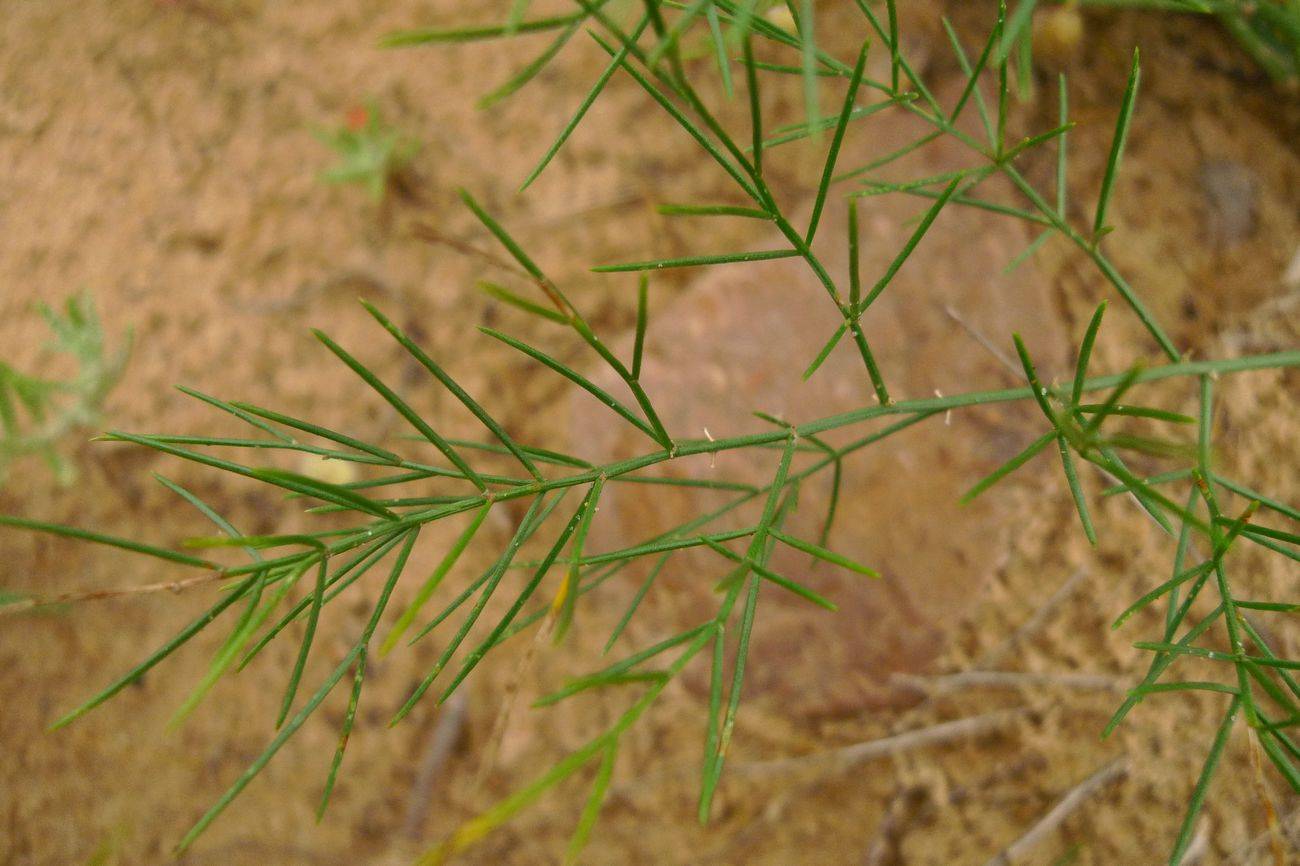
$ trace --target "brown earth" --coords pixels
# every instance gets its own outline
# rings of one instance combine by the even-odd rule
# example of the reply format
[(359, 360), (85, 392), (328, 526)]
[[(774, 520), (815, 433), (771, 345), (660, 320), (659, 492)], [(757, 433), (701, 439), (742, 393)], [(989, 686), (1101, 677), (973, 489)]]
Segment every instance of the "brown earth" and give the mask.
[[(22, 369), (38, 362), (42, 336), (29, 305), (90, 287), (112, 335), (133, 329), (137, 347), (106, 423), (125, 430), (238, 433), (238, 427), (169, 387), (178, 381), (227, 398), (248, 399), (395, 446), (404, 430), (374, 395), (312, 340), (307, 327), (327, 329), (450, 431), (476, 437), (476, 428), (380, 335), (352, 298), (366, 295), (411, 331), (520, 438), (597, 457), (643, 450), (554, 378), (471, 330), (488, 323), (588, 367), (574, 341), (475, 292), (476, 277), (526, 284), (463, 245), (493, 249), (453, 191), (466, 186), (503, 220), (615, 346), (634, 322), (633, 278), (600, 279), (591, 264), (773, 245), (744, 221), (669, 220), (652, 211), (656, 202), (732, 200), (725, 178), (625, 80), (613, 85), (549, 172), (523, 197), (512, 192), (600, 67), (599, 53), (577, 44), (514, 100), (480, 113), (474, 99), (518, 68), (520, 54), (479, 45), (384, 53), (370, 46), (394, 27), (476, 18), (454, 4), (341, 2), (313, 9), (230, 1), (7, 4), (0, 19), (0, 355)], [(611, 797), (585, 859), (592, 863), (984, 863), (1021, 835), (1076, 783), (1119, 756), (1128, 770), (1037, 846), (1025, 862), (1162, 863), (1223, 702), (1166, 695), (1147, 703), (1105, 744), (1095, 736), (1145, 661), (1130, 643), (1153, 634), (1155, 614), (1111, 632), (1112, 616), (1167, 573), (1172, 544), (1116, 497), (1095, 506), (1103, 544), (1087, 549), (1058, 468), (1043, 460), (970, 509), (953, 505), (957, 493), (1036, 434), (1032, 412), (992, 408), (939, 419), (850, 460), (834, 547), (883, 567), (886, 582), (867, 584), (812, 570), (808, 579), (842, 604), (833, 616), (766, 592), (731, 761), (711, 826), (694, 823), (694, 792), (708, 671), (693, 668), (624, 743)], [(1054, 124), (1051, 72), (1067, 68), (1078, 127), (1071, 135), (1075, 219), (1087, 221), (1132, 44), (1142, 44), (1145, 77), (1106, 250), (1195, 357), (1296, 347), (1296, 289), (1281, 278), (1300, 238), (1300, 107), (1259, 78), (1213, 26), (1181, 17), (1095, 14), (1074, 54), (1042, 54), (1039, 97), (1016, 108), (1014, 123), (1033, 131)], [(238, 677), (226, 677), (182, 728), (166, 725), (221, 638), (208, 634), (82, 721), (52, 735), (43, 726), (164, 642), (213, 598), (206, 589), (74, 605), (0, 620), (0, 863), (169, 863), (174, 842), (265, 746), (295, 645), (284, 641)], [(188, 863), (402, 862), (599, 731), (622, 705), (614, 696), (529, 711), (525, 699), (599, 664), (599, 649), (645, 572), (608, 583), (566, 645), (536, 654), (494, 767), (481, 766), (499, 708), (527, 646), (506, 645), (469, 685), (463, 734), (427, 798), (411, 795), (439, 717), (427, 707), (391, 731), (386, 719), (437, 655), (431, 640), (374, 664), (332, 809), (319, 826), (312, 817), (346, 701), (337, 694), (181, 861)], [(646, 383), (687, 437), (758, 429), (751, 408), (799, 421), (871, 402), (846, 350), (804, 387), (793, 381), (835, 323), (818, 286), (793, 265), (656, 273)], [(1032, 237), (1015, 223), (950, 211), (868, 319), (888, 379), (906, 397), (1006, 385), (1011, 377), (943, 308), (1002, 345), (1020, 328), (1049, 375), (1068, 376), (1069, 351), (1105, 289), (1085, 260), (1052, 243), (1009, 278), (1000, 269)], [(79, 483), (59, 490), (39, 464), (20, 465), (0, 491), (0, 512), (56, 520), (168, 545), (210, 529), (148, 476), (162, 471), (216, 505), (245, 533), (294, 530), (275, 494), (132, 447), (71, 442)], [(1236, 376), (1220, 383), (1219, 458), (1226, 474), (1295, 504), (1295, 373)], [(424, 142), (408, 192), (373, 206), (359, 190), (319, 182), (331, 155), (311, 135), (370, 97), (395, 126)], [(45, 594), (168, 581), (176, 571), (82, 545), (5, 531), (0, 588)], [(1237, 732), (1204, 820), (1201, 862), (1270, 863), (1267, 847), (1244, 848), (1266, 830), (1246, 736)], [(572, 783), (462, 857), (465, 863), (549, 863), (559, 858), (585, 792)], [(679, 559), (621, 640), (630, 652), (695, 621), (719, 568), (706, 557)], [(978, 736), (864, 763), (837, 752), (821, 762), (762, 764), (1016, 706), (1028, 709)], [(610, 498), (592, 544), (624, 545), (703, 506), (705, 498), (627, 487)], [(1056, 686), (922, 695), (890, 674), (960, 671), (973, 666), (1058, 675)], [(906, 232), (916, 201), (873, 199), (862, 210), (867, 273), (878, 272)], [(909, 5), (911, 48), (948, 98), (960, 84), (930, 4)], [(1095, 366), (1118, 370), (1155, 350), (1114, 298)], [(817, 150), (792, 145), (768, 169), (793, 212), (818, 175)], [(336, 658), (368, 613), (374, 578), (325, 620), (320, 654)], [(1232, 566), (1261, 597), (1287, 599), (1296, 571), (1243, 550)], [(877, 117), (851, 139), (845, 163), (905, 139), (906, 125)], [(845, 56), (862, 33), (855, 12), (824, 2), (829, 45)], [(456, 573), (464, 581), (513, 530), (500, 511)], [(458, 527), (426, 531), (411, 573), (429, 569)], [(961, 156), (943, 148), (920, 154), (901, 177), (945, 171)], [(767, 93), (773, 117), (799, 118), (798, 83)], [(1030, 635), (1011, 638), (1068, 579), (1071, 592)], [(980, 32), (981, 4), (949, 4), (963, 33)], [(771, 465), (721, 462), (691, 470), (760, 477)], [(798, 519), (814, 527), (826, 490), (807, 490)], [(834, 206), (820, 235), (832, 259), (844, 214)], [(1061, 686), (1059, 674), (1094, 674), (1107, 681), (1092, 691)], [(1173, 386), (1157, 398), (1184, 410), (1194, 404), (1191, 386)], [(1294, 658), (1297, 632), (1278, 618), (1275, 641)], [(1288, 816), (1298, 804), (1266, 773), (1273, 801)], [(1024, 164), (1034, 181), (1050, 184), (1050, 158)]]

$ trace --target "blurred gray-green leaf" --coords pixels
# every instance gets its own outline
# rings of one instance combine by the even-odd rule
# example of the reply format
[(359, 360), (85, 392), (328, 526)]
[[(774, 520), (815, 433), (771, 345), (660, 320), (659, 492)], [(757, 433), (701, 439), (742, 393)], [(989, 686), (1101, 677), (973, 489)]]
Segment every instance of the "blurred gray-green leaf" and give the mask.
[(41, 365), (59, 354), (71, 357), (76, 369), (68, 378), (46, 378), (38, 373), (22, 372), (0, 359), (0, 486), (12, 463), (26, 457), (39, 456), (46, 462), (61, 486), (74, 482), (77, 470), (59, 451), (60, 445), (71, 433), (99, 426), (107, 397), (119, 380), (130, 351), (129, 334), (118, 349), (109, 351), (90, 293), (84, 292), (69, 298), (61, 311), (42, 303), (38, 308), (51, 333)]

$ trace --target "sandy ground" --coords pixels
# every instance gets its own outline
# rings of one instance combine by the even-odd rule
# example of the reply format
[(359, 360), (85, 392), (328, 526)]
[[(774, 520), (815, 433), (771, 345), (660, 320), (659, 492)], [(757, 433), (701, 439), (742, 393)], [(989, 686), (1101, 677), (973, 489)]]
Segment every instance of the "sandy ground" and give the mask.
[[(518, 66), (519, 53), (478, 46), (381, 53), (374, 39), (395, 27), (469, 18), (456, 3), (345, 1), (310, 10), (249, 2), (87, 3), (6, 3), (0, 24), (0, 353), (21, 368), (38, 362), (41, 334), (30, 304), (90, 288), (112, 335), (134, 330), (137, 350), (108, 410), (111, 428), (234, 433), (238, 427), (170, 388), (176, 383), (265, 404), (382, 442), (400, 442), (400, 423), (309, 335), (309, 326), (327, 329), (452, 432), (475, 437), (476, 428), (381, 336), (352, 299), (368, 296), (412, 332), (521, 439), (601, 457), (635, 447), (563, 384), (472, 331), (488, 323), (586, 366), (575, 342), (476, 293), (473, 280), (516, 277), (463, 245), (492, 248), (453, 190), (464, 185), (501, 217), (614, 345), (634, 322), (634, 280), (596, 278), (590, 264), (771, 244), (743, 221), (675, 222), (653, 213), (656, 202), (726, 200), (728, 185), (626, 80), (611, 88), (549, 173), (524, 197), (512, 191), (599, 67), (598, 52), (577, 45), (515, 100), (481, 113), (473, 102)], [(1023, 862), (1149, 863), (1163, 856), (1211, 736), (1219, 701), (1168, 696), (1143, 706), (1109, 742), (1095, 736), (1144, 661), (1130, 643), (1151, 634), (1155, 615), (1112, 633), (1110, 618), (1167, 572), (1172, 547), (1118, 498), (1096, 507), (1104, 543), (1087, 550), (1058, 469), (1043, 460), (977, 507), (957, 509), (954, 495), (1034, 435), (1031, 412), (965, 413), (850, 462), (836, 546), (885, 568), (884, 585), (816, 576), (843, 608), (834, 616), (766, 596), (728, 776), (709, 828), (693, 821), (707, 669), (691, 670), (624, 745), (611, 797), (586, 858), (589, 863), (983, 864), (1023, 834), (1071, 787), (1117, 759), (1125, 768)], [(1093, 15), (1077, 55), (1044, 59), (1040, 85), (1060, 66), (1072, 73), (1074, 185), (1095, 191), (1131, 44), (1142, 44), (1145, 73), (1108, 252), (1195, 357), (1294, 348), (1298, 307), (1281, 277), (1300, 237), (1300, 108), (1265, 84), (1208, 24), (1163, 17)], [(171, 845), (266, 744), (294, 646), (286, 643), (219, 687), (180, 729), (166, 723), (221, 636), (207, 635), (74, 727), (49, 735), (43, 726), (168, 638), (212, 598), (205, 591), (81, 604), (0, 621), (0, 863), (169, 863)], [(412, 795), (439, 721), (427, 707), (390, 732), (385, 722), (439, 650), (427, 640), (374, 666), (334, 803), (321, 825), (312, 817), (346, 699), (337, 694), (186, 856), (186, 864), (400, 862), (537, 773), (614, 718), (613, 696), (513, 714), (494, 767), (481, 759), (527, 640), (508, 646), (468, 684), (462, 734), (431, 789)], [(672, 425), (731, 433), (754, 407), (802, 419), (858, 406), (869, 398), (842, 357), (803, 390), (790, 380), (825, 336), (815, 284), (775, 262), (711, 275), (688, 271), (655, 275), (646, 387), (671, 399)], [(908, 395), (1006, 384), (1006, 372), (942, 308), (991, 334), (1028, 331), (1053, 375), (1070, 361), (1049, 351), (1078, 338), (1104, 288), (1083, 260), (1051, 244), (1010, 279), (999, 270), (1031, 237), (1015, 224), (957, 213), (944, 215), (874, 322), (891, 379)], [(149, 477), (159, 471), (204, 495), (245, 532), (292, 531), (277, 495), (133, 447), (70, 442), (80, 481), (60, 490), (38, 463), (19, 466), (0, 493), (0, 512), (58, 520), (169, 545), (209, 529)], [(1237, 377), (1221, 385), (1220, 465), (1285, 502), (1297, 501), (1295, 375)], [(320, 183), (331, 154), (312, 136), (367, 99), (422, 146), (409, 195), (376, 206), (359, 190)], [(176, 575), (149, 562), (33, 535), (0, 534), (0, 587), (37, 594), (149, 583)], [(1202, 862), (1269, 863), (1266, 848), (1244, 848), (1266, 829), (1246, 737), (1234, 736), (1202, 827)], [(474, 863), (550, 863), (560, 856), (585, 792), (571, 784), (463, 857)], [(598, 664), (599, 648), (644, 574), (611, 581), (569, 643), (538, 655), (521, 689), (525, 698)], [(970, 666), (1094, 677), (1093, 688), (965, 689), (927, 696), (893, 675), (962, 671)], [(628, 650), (655, 642), (707, 601), (685, 558), (648, 599), (623, 641)], [(864, 762), (836, 748), (1002, 709), (1018, 710), (975, 737)], [(612, 500), (592, 542), (615, 547), (703, 502), (637, 490)], [(929, 4), (915, 4), (911, 47), (946, 94), (958, 83)], [(883, 200), (864, 210), (869, 267), (880, 267), (916, 202)], [(1095, 364), (1117, 370), (1151, 348), (1114, 303)], [(795, 211), (819, 170), (813, 149), (790, 148), (770, 170)], [(373, 579), (327, 617), (320, 646), (337, 655), (368, 613)], [(1286, 598), (1296, 572), (1245, 552), (1235, 564), (1264, 597)], [(513, 530), (503, 513), (457, 573), (464, 581)], [(425, 533), (412, 573), (430, 568), (456, 527)], [(1037, 129), (1053, 124), (1053, 99), (1016, 106), (1015, 122)], [(799, 117), (798, 85), (767, 94), (773, 116)], [(844, 54), (857, 37), (835, 4), (820, 4)], [(862, 155), (907, 132), (886, 124), (848, 144)], [(939, 149), (907, 167), (917, 174), (946, 170), (956, 155)], [(1283, 815), (1298, 805), (1270, 775), (1265, 784)], [(1279, 620), (1275, 637), (1294, 657), (1296, 630)], [(959, 28), (975, 24), (980, 11), (953, 3)], [(801, 513), (815, 515), (827, 492), (808, 490)], [(830, 758), (777, 766), (760, 763), (819, 752)], [(1174, 389), (1166, 399), (1186, 409), (1193, 393)], [(1045, 184), (1051, 160), (1026, 165)], [(698, 371), (697, 388), (683, 388), (680, 370)], [(823, 238), (843, 231), (832, 211)]]

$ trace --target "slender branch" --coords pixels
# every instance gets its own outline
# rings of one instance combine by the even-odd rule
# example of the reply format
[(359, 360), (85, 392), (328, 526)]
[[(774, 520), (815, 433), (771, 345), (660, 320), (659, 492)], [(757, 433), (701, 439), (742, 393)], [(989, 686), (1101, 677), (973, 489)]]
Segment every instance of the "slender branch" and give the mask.
[(179, 593), (186, 590), (216, 582), (229, 577), (225, 572), (213, 572), (177, 580), (130, 586), (121, 586), (74, 592), (70, 592), (47, 596), (25, 598), (0, 606), (0, 616), (11, 615), (44, 607), (88, 601), (93, 601), (164, 592)]
[(868, 761), (916, 749), (984, 735), (1005, 728), (1027, 712), (1027, 708), (1016, 708), (943, 723), (895, 735), (802, 756), (733, 765), (732, 772), (749, 777), (778, 775), (812, 769), (846, 769)]
[(1026, 855), (1088, 801), (1107, 786), (1127, 774), (1129, 767), (1128, 758), (1122, 757), (1113, 760), (1095, 772), (1072, 789), (1026, 833), (987, 862), (986, 866), (1007, 866), (1022, 861)]

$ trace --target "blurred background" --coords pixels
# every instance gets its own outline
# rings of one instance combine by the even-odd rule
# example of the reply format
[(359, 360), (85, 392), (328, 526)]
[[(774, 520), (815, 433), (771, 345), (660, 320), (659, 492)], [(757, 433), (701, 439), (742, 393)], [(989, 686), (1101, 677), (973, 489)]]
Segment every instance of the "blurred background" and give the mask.
[[(82, 2), (0, 2), (0, 360), (22, 371), (71, 376), (35, 306), (89, 293), (101, 320), (106, 356), (132, 342), (120, 380), (58, 446), (58, 472), (37, 457), (7, 463), (0, 510), (173, 546), (209, 528), (150, 477), (161, 471), (215, 504), (245, 533), (288, 532), (300, 521), (275, 492), (135, 447), (88, 441), (96, 430), (231, 434), (239, 428), (172, 385), (272, 407), (377, 442), (400, 441), (401, 421), (316, 343), (308, 328), (326, 329), (453, 434), (479, 435), (355, 303), (368, 298), (410, 332), (523, 441), (603, 459), (634, 449), (593, 403), (474, 328), (488, 324), (584, 365), (577, 344), (477, 290), (475, 280), (514, 278), (454, 190), (465, 186), (505, 223), (611, 343), (626, 347), (635, 318), (635, 280), (590, 274), (597, 264), (775, 245), (743, 220), (675, 221), (654, 211), (664, 201), (730, 201), (730, 184), (629, 80), (616, 78), (549, 170), (522, 196), (515, 191), (603, 67), (603, 52), (578, 38), (523, 92), (483, 110), (476, 104), (547, 40), (381, 51), (378, 37), (399, 28), (497, 22), (508, 10), (432, 0), (345, 0), (308, 6), (236, 0)], [(1147, 704), (1106, 744), (1096, 735), (1144, 660), (1109, 620), (1167, 572), (1170, 546), (1115, 496), (1097, 511), (1112, 527), (1099, 551), (1087, 549), (1056, 466), (1037, 465), (977, 506), (959, 510), (956, 495), (1027, 442), (1032, 414), (1008, 409), (972, 413), (849, 465), (838, 547), (886, 570), (883, 586), (824, 577), (844, 609), (834, 618), (774, 599), (760, 620), (750, 683), (715, 823), (698, 827), (693, 793), (708, 685), (704, 668), (675, 685), (626, 751), (586, 859), (592, 863), (985, 864), (1013, 843), (1076, 783), (1117, 760), (1126, 770), (1024, 856), (1032, 863), (1148, 863), (1168, 848), (1216, 722), (1215, 702), (1175, 695)], [(1012, 109), (1018, 131), (1055, 126), (1055, 73), (1071, 76), (1073, 183), (1084, 208), (1098, 186), (1133, 45), (1143, 49), (1143, 84), (1115, 205), (1111, 257), (1194, 358), (1295, 348), (1300, 323), (1300, 102), (1208, 18), (1096, 9), (1063, 23), (1052, 8), (1038, 16), (1034, 91)], [(187, 593), (144, 593), (3, 615), (0, 632), (0, 864), (163, 864), (183, 832), (266, 745), (294, 642), (219, 685), (183, 727), (166, 724), (221, 638), (209, 634), (73, 727), (47, 735), (44, 726), (168, 639), (213, 598), (206, 587)], [(403, 862), (574, 748), (620, 704), (614, 696), (543, 711), (526, 706), (549, 683), (589, 670), (643, 573), (628, 576), (590, 606), (590, 628), (531, 662), (495, 762), (480, 760), (525, 648), (505, 650), (448, 710), (425, 707), (391, 732), (386, 721), (439, 649), (429, 640), (375, 665), (331, 810), (319, 827), (312, 816), (347, 698), (335, 696), (181, 862), (307, 864)], [(872, 323), (888, 372), (908, 396), (1008, 385), (1008, 373), (971, 332), (1009, 346), (1009, 330), (1024, 330), (1052, 374), (1068, 375), (1069, 354), (1104, 289), (1086, 261), (1051, 243), (1010, 276), (1002, 269), (1033, 237), (1014, 222), (946, 212)], [(797, 376), (828, 332), (817, 285), (795, 267), (775, 262), (718, 274), (687, 270), (654, 274), (648, 383), (688, 435), (743, 431), (754, 407), (802, 421), (870, 402), (849, 357), (802, 390)], [(1291, 373), (1239, 377), (1222, 387), (1222, 465), (1284, 502), (1300, 501), (1294, 466), (1297, 378)], [(152, 584), (176, 577), (161, 564), (43, 536), (0, 532), (0, 590), (37, 596)], [(1258, 784), (1288, 818), (1297, 804), (1277, 778), (1258, 782), (1239, 736), (1196, 837), (1200, 863), (1271, 863)], [(905, 46), (941, 96), (959, 94), (963, 79), (938, 21), (947, 12), (971, 52), (982, 43), (994, 4), (920, 0), (903, 4)], [(571, 785), (464, 856), (472, 864), (557, 861), (585, 793)], [(709, 594), (685, 557), (628, 629), (625, 652), (661, 639)], [(696, 499), (621, 492), (592, 537), (613, 548), (699, 509)], [(1021, 706), (1025, 710), (972, 736), (864, 761), (837, 749), (904, 731)], [(862, 210), (868, 266), (887, 263), (922, 204), (880, 198)], [(795, 212), (810, 203), (825, 146), (808, 142), (774, 156), (770, 179)], [(1045, 674), (1043, 688), (936, 691), (928, 677), (980, 664)], [(1095, 364), (1118, 371), (1152, 351), (1115, 303)], [(848, 57), (867, 34), (850, 3), (817, 3), (826, 49)], [(916, 133), (894, 117), (864, 125), (847, 146), (859, 163)], [(338, 653), (368, 613), (366, 584), (326, 620), (322, 648)], [(351, 142), (368, 129), (396, 160), (377, 187)], [(800, 83), (765, 94), (773, 125), (802, 118)], [(460, 580), (510, 536), (512, 518), (498, 511)], [(960, 154), (940, 148), (910, 163), (911, 177), (952, 169)], [(1242, 561), (1262, 585), (1293, 588), (1278, 563)], [(412, 571), (430, 568), (452, 535), (431, 532)], [(747, 109), (715, 91), (725, 121), (743, 124)], [(1053, 165), (1045, 154), (1025, 172), (1048, 185)], [(760, 762), (825, 753), (825, 759), (773, 768)], [(1050, 682), (1061, 675), (1094, 677), (1091, 687)], [(1277, 640), (1295, 658), (1296, 634), (1280, 628)], [(843, 236), (838, 207), (823, 235)]]

